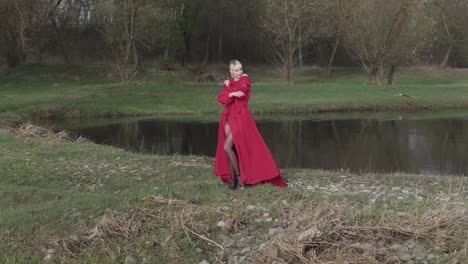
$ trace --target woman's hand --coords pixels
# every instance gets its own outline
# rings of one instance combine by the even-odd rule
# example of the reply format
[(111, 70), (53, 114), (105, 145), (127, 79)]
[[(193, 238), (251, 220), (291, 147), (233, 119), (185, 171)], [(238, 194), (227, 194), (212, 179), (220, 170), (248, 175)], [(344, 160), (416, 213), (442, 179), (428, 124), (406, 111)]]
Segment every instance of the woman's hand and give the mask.
[(241, 91), (236, 91), (238, 92), (233, 92), (229, 93), (229, 97), (234, 97), (232, 96), (237, 97), (241, 97), (246, 95)]
[(229, 86), (229, 82), (230, 84), (229, 80), (225, 80), (224, 83), (224, 85)]

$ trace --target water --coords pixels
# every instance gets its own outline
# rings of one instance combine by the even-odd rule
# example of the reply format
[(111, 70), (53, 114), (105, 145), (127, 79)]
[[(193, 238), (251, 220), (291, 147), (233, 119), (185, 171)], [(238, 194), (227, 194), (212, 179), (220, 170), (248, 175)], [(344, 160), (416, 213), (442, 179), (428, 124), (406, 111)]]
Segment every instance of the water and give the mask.
[[(460, 118), (446, 119), (404, 120), (345, 119), (327, 120), (309, 120), (277, 121), (269, 120), (257, 121), (257, 125), (280, 168), (346, 169), (355, 172), (402, 172), (428, 174), (466, 174), (468, 170), (466, 163), (468, 155), (468, 119)], [(214, 156), (217, 142), (218, 124), (213, 122), (152, 120), (123, 121), (123, 123), (76, 129), (70, 129), (98, 143), (116, 146), (132, 151), (170, 155), (177, 153)]]

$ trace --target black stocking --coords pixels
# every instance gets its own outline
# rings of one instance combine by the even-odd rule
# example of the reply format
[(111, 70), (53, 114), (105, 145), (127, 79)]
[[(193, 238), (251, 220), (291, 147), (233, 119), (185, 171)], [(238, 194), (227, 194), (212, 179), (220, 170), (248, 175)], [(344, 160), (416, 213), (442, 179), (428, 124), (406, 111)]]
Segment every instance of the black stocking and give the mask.
[(240, 174), (240, 173), (237, 156), (233, 149), (234, 141), (233, 143), (232, 132), (231, 134), (229, 123), (226, 121), (225, 129), (226, 137), (224, 144), (224, 149), (228, 157), (229, 165), (229, 166), (231, 177), (234, 176), (237, 178)]

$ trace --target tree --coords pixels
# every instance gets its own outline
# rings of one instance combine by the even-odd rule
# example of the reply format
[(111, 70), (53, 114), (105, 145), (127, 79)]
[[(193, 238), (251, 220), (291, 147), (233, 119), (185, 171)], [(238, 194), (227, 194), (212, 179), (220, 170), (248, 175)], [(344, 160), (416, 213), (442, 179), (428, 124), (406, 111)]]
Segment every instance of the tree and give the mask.
[(322, 13), (324, 16), (323, 22), (322, 24), (326, 30), (324, 34), (323, 34), (326, 41), (330, 48), (331, 52), (324, 70), (323, 75), (323, 79), (328, 79), (331, 77), (331, 73), (332, 67), (338, 47), (339, 47), (342, 36), (342, 31), (341, 26), (338, 19), (339, 13), (339, 1), (343, 0), (336, 0), (334, 1), (327, 1), (327, 3), (324, 7)]
[(166, 22), (171, 30), (167, 32), (170, 39), (180, 39), (183, 44), (182, 66), (190, 62), (192, 53), (192, 39), (194, 32), (197, 28), (198, 22), (200, 19), (200, 15), (203, 9), (207, 6), (207, 2), (204, 0), (166, 0), (162, 2), (162, 6), (165, 12), (168, 16)]
[(8, 66), (12, 68), (16, 66), (21, 62), (26, 60), (37, 37), (37, 34), (44, 26), (53, 3), (52, 0), (0, 0), (0, 17), (2, 17), (2, 23), (0, 23), (0, 30), (3, 34), (0, 34), (0, 43), (3, 48), (2, 51), (7, 59)]
[(445, 50), (442, 61), (440, 63), (440, 68), (445, 68), (447, 67), (455, 49), (464, 43), (468, 38), (467, 30), (468, 24), (468, 0), (431, 0), (426, 3), (426, 10), (427, 14), (431, 19), (433, 23), (433, 28), (435, 35), (434, 41), (436, 46), (442, 46)]
[(313, 0), (264, 0), (264, 12), (261, 18), (260, 26), (270, 41), (273, 54), (273, 59), (276, 65), (280, 67), (287, 82), (291, 82), (294, 70), (301, 57), (300, 52), (303, 46), (309, 45), (323, 32), (321, 30), (325, 24), (323, 17), (319, 15), (327, 3), (326, 1)]
[(368, 84), (373, 85), (377, 84), (377, 77), (379, 70), (385, 66), (389, 66), (390, 79), (393, 81), (393, 73), (403, 54), (409, 50), (409, 38), (404, 36), (409, 36), (412, 15), (413, 17), (416, 5), (414, 0), (349, 0), (349, 1), (339, 1), (340, 23), (342, 28), (344, 44), (350, 53), (368, 72)]
[(143, 48), (151, 46), (156, 42), (155, 30), (153, 26), (159, 15), (159, 10), (154, 1), (148, 0), (99, 0), (97, 7), (97, 11), (99, 20), (99, 31), (105, 40), (110, 46), (116, 60), (116, 66), (123, 82), (132, 82), (139, 70), (140, 62), (139, 52)]

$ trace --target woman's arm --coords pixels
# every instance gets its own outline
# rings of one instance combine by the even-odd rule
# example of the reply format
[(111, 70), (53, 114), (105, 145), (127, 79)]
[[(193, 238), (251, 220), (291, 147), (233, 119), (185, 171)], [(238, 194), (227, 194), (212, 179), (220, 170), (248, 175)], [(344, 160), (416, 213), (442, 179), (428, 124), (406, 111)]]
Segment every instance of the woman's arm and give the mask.
[(228, 88), (229, 83), (227, 80), (227, 82), (225, 81), (223, 89), (219, 94), (217, 97), (217, 101), (222, 104), (226, 105), (231, 103), (234, 99), (231, 95), (230, 97), (230, 92)]
[(245, 75), (242, 75), (240, 80), (241, 84), (240, 91), (246, 94), (249, 92), (250, 92), (251, 84), (251, 82), (249, 76), (247, 74), (243, 74)]

